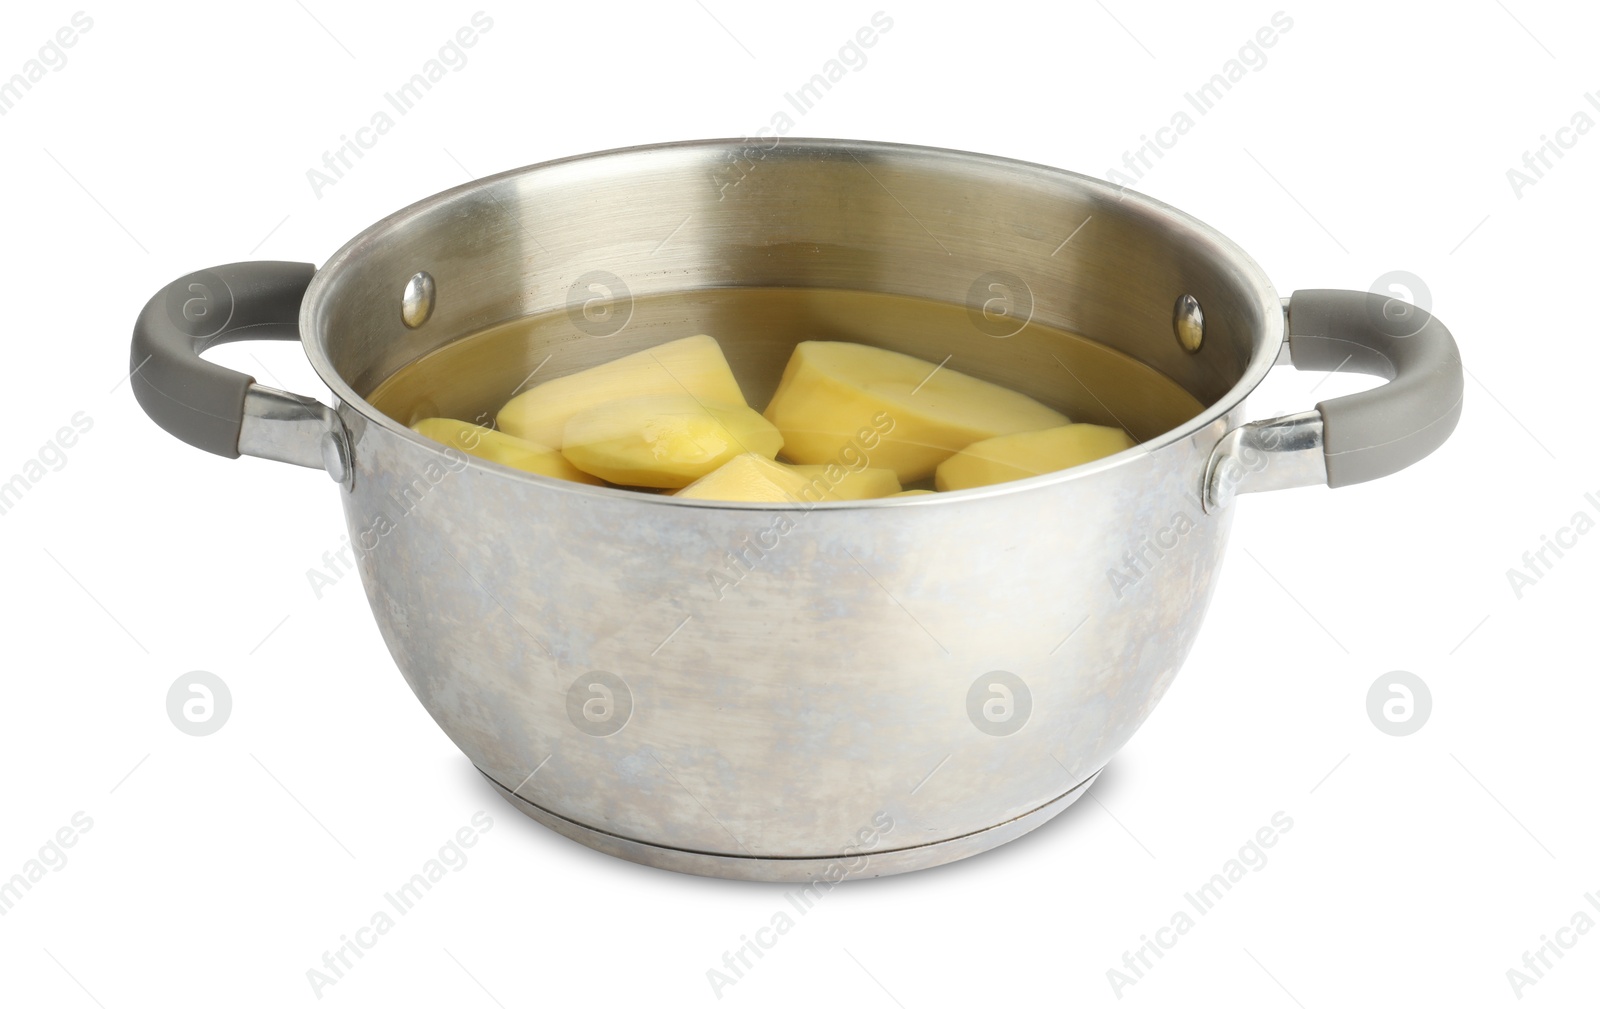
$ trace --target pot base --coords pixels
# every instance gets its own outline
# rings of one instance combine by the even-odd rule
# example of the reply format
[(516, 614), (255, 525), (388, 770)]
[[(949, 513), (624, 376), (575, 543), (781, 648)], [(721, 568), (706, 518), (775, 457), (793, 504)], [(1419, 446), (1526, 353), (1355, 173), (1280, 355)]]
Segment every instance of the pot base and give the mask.
[(835, 879), (844, 870), (843, 880), (892, 875), (936, 866), (975, 855), (1010, 841), (1044, 824), (1084, 795), (1102, 771), (1098, 770), (1065, 793), (1024, 814), (994, 826), (943, 841), (866, 854), (867, 865), (854, 871), (847, 869), (860, 855), (767, 858), (709, 853), (659, 845), (631, 839), (583, 825), (545, 809), (512, 792), (479, 768), (505, 799), (518, 810), (561, 835), (609, 855), (645, 865), (693, 875), (749, 881), (795, 883)]

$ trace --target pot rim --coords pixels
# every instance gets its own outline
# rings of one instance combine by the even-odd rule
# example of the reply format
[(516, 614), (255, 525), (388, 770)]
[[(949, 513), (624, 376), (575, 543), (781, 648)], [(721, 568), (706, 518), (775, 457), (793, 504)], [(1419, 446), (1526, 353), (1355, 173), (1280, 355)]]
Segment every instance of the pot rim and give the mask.
[(445, 457), (465, 458), (467, 467), (567, 493), (666, 506), (748, 511), (808, 512), (816, 508), (840, 510), (888, 507), (924, 507), (1041, 489), (1091, 477), (1099, 473), (1127, 465), (1192, 436), (1232, 412), (1256, 388), (1276, 363), (1286, 330), (1280, 297), (1263, 270), (1243, 249), (1220, 232), (1187, 213), (1144, 194), (1092, 176), (1038, 163), (962, 150), (891, 142), (819, 138), (781, 138), (784, 146), (845, 153), (876, 152), (927, 154), (948, 160), (999, 164), (1065, 180), (1119, 202), (1129, 202), (1202, 246), (1254, 290), (1267, 321), (1267, 332), (1256, 341), (1246, 370), (1232, 387), (1189, 421), (1108, 457), (1052, 473), (977, 488), (906, 497), (824, 502), (741, 502), (691, 499), (573, 482), (522, 471), (463, 454), (417, 433), (377, 409), (349, 385), (329, 361), (314, 323), (334, 280), (346, 265), (359, 259), (390, 230), (402, 226), (469, 191), (558, 166), (660, 150), (749, 146), (744, 139), (722, 138), (646, 144), (575, 155), (511, 169), (452, 187), (416, 202), (377, 221), (348, 241), (315, 272), (299, 311), (302, 343), (311, 365), (342, 406), (352, 409), (372, 424)]

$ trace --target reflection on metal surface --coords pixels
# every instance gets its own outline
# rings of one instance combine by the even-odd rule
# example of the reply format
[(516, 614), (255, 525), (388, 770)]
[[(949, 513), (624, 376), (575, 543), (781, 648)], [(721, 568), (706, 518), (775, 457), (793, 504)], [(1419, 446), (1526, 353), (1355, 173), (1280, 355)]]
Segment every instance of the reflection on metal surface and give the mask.
[(1189, 353), (1196, 353), (1202, 348), (1205, 326), (1204, 315), (1198, 300), (1191, 295), (1185, 294), (1180, 296), (1174, 306), (1173, 327), (1180, 346)]
[(1208, 513), (1226, 508), (1237, 494), (1327, 484), (1327, 472), (1323, 446), (1323, 423), (1319, 411), (1311, 410), (1268, 420), (1248, 423), (1227, 433), (1217, 444), (1207, 464), (1205, 480), (1205, 507)]
[[(479, 769), (502, 796), (523, 813), (566, 837), (616, 857), (649, 866), (697, 875), (762, 882), (806, 883), (815, 880), (837, 881), (893, 875), (949, 863), (987, 851), (1040, 827), (1087, 794), (1100, 775), (1099, 770), (1047, 803), (1005, 822), (960, 837), (909, 846), (897, 846), (894, 829), (873, 838), (874, 847), (844, 845), (836, 854), (802, 858), (770, 858), (701, 852), (640, 841), (572, 821), (530, 801)], [(845, 837), (858, 842), (861, 831)]]
[(317, 400), (255, 384), (246, 393), (238, 446), (239, 453), (327, 471), (336, 482), (347, 483), (352, 474), (348, 443), (343, 427), (334, 411)]
[(403, 323), (407, 328), (414, 329), (425, 323), (432, 314), (436, 290), (433, 277), (425, 271), (419, 271), (407, 281), (402, 294), (401, 314)]

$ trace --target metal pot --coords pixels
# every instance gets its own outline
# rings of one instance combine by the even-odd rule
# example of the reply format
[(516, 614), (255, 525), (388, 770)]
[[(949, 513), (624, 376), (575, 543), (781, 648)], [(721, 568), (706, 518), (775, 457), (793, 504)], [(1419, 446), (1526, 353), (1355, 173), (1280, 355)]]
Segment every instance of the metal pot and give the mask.
[[(244, 262), (178, 279), (146, 305), (132, 337), (133, 388), (148, 414), (175, 436), (222, 456), (254, 455), (324, 469), (337, 481), (371, 609), (405, 679), (443, 730), (517, 808), (562, 834), (619, 857), (685, 872), (757, 880), (828, 880), (902, 872), (969, 856), (1023, 834), (1075, 802), (1161, 699), (1194, 641), (1215, 583), (1236, 493), (1312, 484), (1339, 486), (1392, 473), (1434, 450), (1456, 425), (1462, 398), (1461, 360), (1449, 332), (1422, 310), (1364, 292), (1310, 290), (1282, 300), (1250, 257), (1208, 226), (1142, 195), (1062, 170), (970, 153), (867, 142), (791, 139), (755, 147), (727, 140), (669, 144), (588, 155), (506, 172), (426, 199), (366, 229), (322, 266)], [(1180, 383), (1206, 406), (1194, 419), (1099, 462), (1019, 482), (933, 496), (802, 506), (703, 502), (559, 482), (455, 454), (375, 410), (364, 397), (401, 366), (472, 331), (565, 307), (570, 288), (601, 268), (636, 294), (739, 286), (845, 288), (962, 303), (977, 280), (998, 270), (1028, 293), (1033, 319), (1111, 346)], [(894, 336), (895, 347), (1052, 401), (1072, 378), (1052, 362), (1048, 343), (1007, 341), (975, 328), (962, 340)], [(1383, 375), (1389, 384), (1277, 419), (1243, 424), (1244, 400), (1276, 364)], [(199, 357), (209, 345), (237, 339), (299, 339), (337, 406), (265, 387)], [(685, 334), (642, 322), (601, 340), (574, 329), (546, 347), (548, 378)], [(791, 346), (755, 333), (717, 333), (736, 368), (776, 378)], [(712, 579), (739, 550), (749, 575), (720, 597)]]

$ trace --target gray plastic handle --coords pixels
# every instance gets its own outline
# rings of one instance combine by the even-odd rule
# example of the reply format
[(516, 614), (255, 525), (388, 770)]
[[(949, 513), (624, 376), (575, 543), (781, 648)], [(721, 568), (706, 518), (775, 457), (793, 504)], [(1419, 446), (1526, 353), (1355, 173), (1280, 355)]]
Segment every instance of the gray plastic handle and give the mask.
[(1448, 438), (1460, 418), (1464, 392), (1462, 362), (1456, 342), (1446, 327), (1427, 312), (1401, 300), (1374, 293), (1342, 290), (1304, 290), (1293, 293), (1288, 306), (1288, 338), (1291, 360), (1296, 370), (1343, 371), (1379, 376), (1389, 380), (1384, 386), (1318, 403), (1328, 487), (1338, 487), (1372, 480), (1397, 472), (1430, 454)]
[(310, 264), (279, 262), (247, 262), (200, 270), (172, 282), (151, 298), (138, 317), (133, 333), (130, 358), (131, 386), (141, 407), (161, 427), (184, 442), (224, 457), (237, 458), (247, 396), (255, 385), (253, 377), (204, 360), (199, 354), (214, 345), (246, 339), (299, 340), (298, 318), (301, 301), (316, 269)]
[(1286, 303), (1289, 358), (1298, 370), (1364, 373), (1388, 379), (1384, 386), (1320, 403), (1313, 410), (1247, 423), (1228, 431), (1214, 446), (1203, 477), (1202, 500), (1207, 513), (1226, 508), (1237, 494), (1315, 485), (1339, 487), (1387, 476), (1427, 456), (1447, 439), (1459, 420), (1463, 397), (1463, 370), (1458, 348), (1449, 331), (1427, 312), (1405, 302), (1372, 293), (1338, 290), (1297, 290)]

